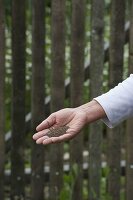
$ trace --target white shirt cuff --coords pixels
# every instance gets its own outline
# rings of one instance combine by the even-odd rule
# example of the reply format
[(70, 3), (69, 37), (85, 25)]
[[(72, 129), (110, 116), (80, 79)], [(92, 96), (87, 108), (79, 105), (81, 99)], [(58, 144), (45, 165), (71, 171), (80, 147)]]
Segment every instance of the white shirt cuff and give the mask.
[(117, 86), (112, 89), (108, 92), (98, 97), (94, 98), (103, 108), (105, 112), (107, 117), (103, 119), (104, 123), (109, 127), (112, 128), (114, 127), (121, 122), (126, 119), (133, 116), (133, 74), (131, 74), (129, 78), (128, 78)]

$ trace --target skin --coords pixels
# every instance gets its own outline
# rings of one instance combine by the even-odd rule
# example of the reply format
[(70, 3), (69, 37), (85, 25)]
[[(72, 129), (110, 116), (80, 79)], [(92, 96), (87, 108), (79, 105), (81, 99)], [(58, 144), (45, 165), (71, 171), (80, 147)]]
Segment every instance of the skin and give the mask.
[[(106, 115), (103, 109), (99, 103), (97, 101), (93, 100), (76, 108), (66, 108), (53, 113), (46, 119), (40, 124), (39, 124), (36, 129), (37, 131), (38, 132), (33, 135), (33, 139), (35, 140), (37, 144), (41, 144), (45, 145), (53, 143), (57, 143), (72, 139), (73, 138), (78, 134), (79, 134), (82, 129), (85, 125), (106, 117)], [(49, 130), (49, 128), (55, 127), (64, 126), (64, 125), (69, 126), (69, 129), (62, 135), (58, 137), (52, 137), (50, 138), (46, 135)]]

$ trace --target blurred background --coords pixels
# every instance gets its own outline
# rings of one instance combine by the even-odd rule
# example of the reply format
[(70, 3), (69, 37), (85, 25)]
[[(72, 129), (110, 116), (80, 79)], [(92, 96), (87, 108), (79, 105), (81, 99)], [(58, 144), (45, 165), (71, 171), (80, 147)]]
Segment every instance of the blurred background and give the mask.
[(94, 97), (106, 92), (128, 77), (130, 73), (133, 73), (133, 0), (53, 0), (0, 0), (0, 199), (3, 200), (44, 200), (133, 200), (133, 151), (133, 120), (130, 119), (113, 129), (109, 129), (100, 121), (87, 126), (75, 139), (64, 143), (45, 146), (40, 145), (36, 145), (32, 139), (36, 126), (51, 113), (65, 107), (75, 107), (80, 105), (89, 101)]

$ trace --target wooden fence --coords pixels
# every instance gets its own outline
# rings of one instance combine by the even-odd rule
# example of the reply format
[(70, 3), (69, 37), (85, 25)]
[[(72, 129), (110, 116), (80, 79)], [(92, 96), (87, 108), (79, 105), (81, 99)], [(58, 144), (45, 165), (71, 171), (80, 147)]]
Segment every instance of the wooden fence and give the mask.
[[(0, 199), (24, 199), (41, 200), (45, 199), (56, 200), (106, 200), (118, 200), (122, 199), (133, 200), (133, 156), (132, 151), (133, 147), (132, 120), (130, 119), (125, 123), (111, 130), (106, 127), (100, 122), (92, 124), (70, 142), (52, 145), (46, 147), (35, 144), (32, 138), (36, 125), (49, 115), (52, 112), (60, 109), (66, 106), (76, 107), (113, 87), (123, 80), (127, 75), (133, 71), (133, 1), (127, 3), (126, 0), (112, 0), (111, 3), (103, 0), (87, 2), (84, 0), (55, 0), (49, 1), (39, 0), (28, 1), (13, 0), (11, 7), (11, 21), (10, 28), (7, 24), (7, 4), (5, 0), (0, 0)], [(5, 135), (5, 128), (9, 122), (5, 121), (7, 113), (5, 108), (7, 97), (10, 101), (9, 106), (11, 107), (10, 124), (11, 129)], [(9, 67), (6, 61), (7, 57), (7, 31), (11, 41), (11, 58)], [(30, 61), (27, 55), (28, 38), (27, 31), (31, 28), (32, 44), (29, 48), (31, 52)], [(29, 84), (30, 89), (27, 89), (28, 62), (32, 62), (32, 67), (29, 74), (30, 79)], [(11, 71), (11, 85), (6, 81), (8, 66)], [(5, 94), (7, 85), (12, 90), (11, 94)], [(47, 67), (48, 51), (50, 51), (50, 63)], [(49, 33), (47, 24), (50, 22), (50, 36), (46, 35)], [(47, 85), (51, 82), (49, 87), (50, 93), (47, 92)], [(47, 38), (50, 38), (50, 48), (48, 44)], [(87, 46), (90, 46), (89, 52), (86, 53)], [(127, 60), (126, 54), (128, 54), (129, 62)], [(69, 52), (69, 57), (65, 54)]]

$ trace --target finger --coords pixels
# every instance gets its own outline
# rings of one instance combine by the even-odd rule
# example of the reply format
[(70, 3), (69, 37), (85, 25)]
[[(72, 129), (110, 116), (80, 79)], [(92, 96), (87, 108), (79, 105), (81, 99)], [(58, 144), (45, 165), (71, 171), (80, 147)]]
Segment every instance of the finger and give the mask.
[(71, 137), (71, 135), (69, 134), (67, 134), (68, 136), (65, 135), (57, 137), (52, 137), (50, 138), (49, 136), (45, 135), (44, 134), (40, 136), (40, 134), (38, 137), (37, 133), (38, 134), (37, 132), (36, 137), (34, 135), (33, 139), (35, 139), (37, 144), (39, 144), (43, 143), (44, 140), (51, 139), (48, 141), (51, 141), (51, 143), (61, 142), (67, 139), (70, 139)]
[[(51, 139), (52, 138), (50, 138), (46, 136), (47, 138), (44, 137), (42, 140), (40, 139), (35, 142), (38, 144), (44, 144), (45, 145), (53, 143)], [(44, 141), (45, 141), (45, 142), (44, 143)]]
[(36, 140), (40, 138), (48, 133), (49, 129), (45, 129), (45, 130), (40, 131), (36, 133), (33, 135), (33, 139)]
[(38, 144), (42, 144), (44, 140), (50, 139), (49, 138), (48, 136), (44, 136), (36, 140), (37, 145)]
[(57, 137), (52, 137), (48, 139), (44, 139), (43, 143), (44, 145), (47, 144), (54, 143), (58, 143), (69, 140), (73, 138), (73, 136), (69, 134), (64, 134), (64, 135)]
[(44, 129), (49, 128), (53, 125), (54, 125), (56, 121), (54, 112), (53, 114), (52, 114), (45, 120), (36, 127), (36, 130), (39, 131), (43, 130)]
[(42, 144), (45, 145), (51, 144), (52, 142), (51, 138), (47, 138), (49, 139), (44, 140)]

